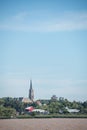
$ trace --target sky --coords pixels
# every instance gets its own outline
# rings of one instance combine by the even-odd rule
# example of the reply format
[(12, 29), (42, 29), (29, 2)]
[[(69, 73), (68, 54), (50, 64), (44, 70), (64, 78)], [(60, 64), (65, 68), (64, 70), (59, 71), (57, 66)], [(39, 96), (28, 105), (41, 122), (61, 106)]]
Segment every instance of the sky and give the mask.
[(29, 90), (30, 84), (30, 78), (32, 81), (34, 91), (35, 99), (50, 99), (52, 95), (56, 95), (58, 98), (61, 97), (67, 98), (68, 100), (87, 101), (87, 0), (0, 0), (0, 97), (28, 97)]

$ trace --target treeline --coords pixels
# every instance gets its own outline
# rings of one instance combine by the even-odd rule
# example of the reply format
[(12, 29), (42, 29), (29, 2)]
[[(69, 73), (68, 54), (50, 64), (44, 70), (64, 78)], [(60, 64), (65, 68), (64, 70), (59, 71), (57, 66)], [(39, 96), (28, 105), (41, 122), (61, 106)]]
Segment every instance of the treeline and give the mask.
[[(79, 111), (79, 112), (75, 114), (87, 115), (87, 101), (83, 102), (79, 102), (75, 101), (71, 102), (66, 99), (62, 98), (56, 99), (57, 98), (52, 98), (49, 100), (39, 100), (39, 101), (41, 104), (40, 105), (36, 102), (38, 101), (31, 103), (24, 103), (18, 99), (17, 98), (13, 98), (7, 97), (5, 98), (0, 98), (0, 118), (4, 118), (2, 117), (8, 118), (13, 117), (11, 118), (16, 117), (18, 116), (16, 115), (24, 115), (26, 114), (25, 109), (26, 107), (31, 106), (32, 106), (37, 109), (43, 109), (49, 112), (49, 115), (58, 114), (64, 115), (68, 115), (70, 114), (68, 110), (67, 111), (66, 107), (70, 109), (78, 109)], [(31, 114), (35, 116), (37, 114), (35, 113)]]
[[(78, 114), (87, 114), (87, 101), (83, 102), (79, 102), (75, 101), (71, 102), (66, 99), (65, 99), (61, 97), (57, 100), (56, 98), (51, 98), (51, 100), (41, 100), (41, 101), (43, 105), (38, 107), (46, 110), (47, 110), (52, 114), (56, 113), (61, 114), (69, 114), (69, 112), (66, 108), (72, 109), (76, 109), (79, 110)], [(46, 106), (45, 104), (46, 102)]]

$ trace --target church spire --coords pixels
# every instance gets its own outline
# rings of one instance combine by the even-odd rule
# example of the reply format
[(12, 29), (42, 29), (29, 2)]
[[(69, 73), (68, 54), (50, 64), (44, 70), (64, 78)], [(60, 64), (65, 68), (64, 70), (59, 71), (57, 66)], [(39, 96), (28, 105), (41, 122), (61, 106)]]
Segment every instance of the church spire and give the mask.
[(30, 84), (29, 95), (29, 99), (33, 101), (34, 99), (34, 91), (32, 87), (32, 80), (30, 80)]
[(32, 80), (30, 80), (30, 89), (32, 89)]

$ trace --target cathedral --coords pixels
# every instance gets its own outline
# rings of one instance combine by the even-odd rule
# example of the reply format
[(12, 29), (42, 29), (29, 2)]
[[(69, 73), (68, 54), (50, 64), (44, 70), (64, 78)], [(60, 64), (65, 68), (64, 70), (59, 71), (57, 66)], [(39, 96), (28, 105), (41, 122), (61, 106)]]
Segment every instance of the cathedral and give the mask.
[(32, 102), (34, 99), (34, 91), (32, 87), (32, 80), (30, 80), (30, 85), (29, 94), (29, 98)]
[(34, 102), (34, 91), (32, 87), (32, 80), (30, 80), (30, 85), (28, 98), (23, 98), (22, 102), (26, 103), (30, 103)]

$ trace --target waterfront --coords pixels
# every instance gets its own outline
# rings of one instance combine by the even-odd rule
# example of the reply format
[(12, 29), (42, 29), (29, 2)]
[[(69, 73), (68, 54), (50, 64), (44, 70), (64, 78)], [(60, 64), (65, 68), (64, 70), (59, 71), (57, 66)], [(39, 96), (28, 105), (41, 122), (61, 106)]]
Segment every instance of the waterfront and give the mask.
[(0, 120), (0, 130), (87, 130), (87, 119), (81, 119), (77, 118), (79, 119), (75, 118), (77, 119), (73, 118), (74, 119), (67, 118), (69, 119), (65, 118), (53, 118), (49, 119), (6, 119)]

